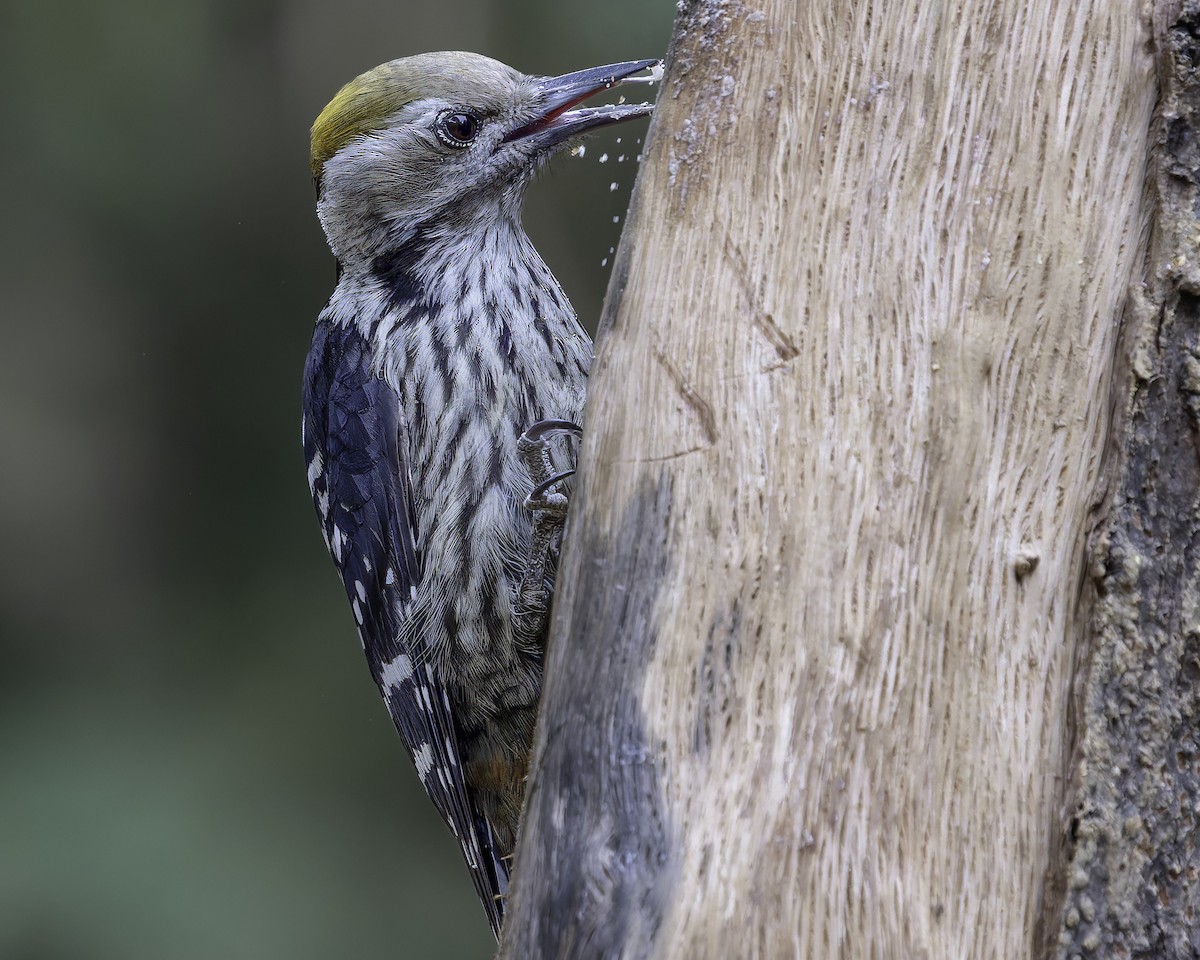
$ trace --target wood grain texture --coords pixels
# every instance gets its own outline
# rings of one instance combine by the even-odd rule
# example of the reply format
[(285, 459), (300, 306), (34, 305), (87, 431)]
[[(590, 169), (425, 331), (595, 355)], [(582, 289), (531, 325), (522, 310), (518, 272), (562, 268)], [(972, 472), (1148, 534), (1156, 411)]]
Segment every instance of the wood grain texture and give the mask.
[(1060, 2), (799, 4), (791, 0), (685, 2), (610, 296), (592, 380), (580, 474), (560, 577), (539, 737), (502, 957), (850, 958), (854, 957), (1009, 958), (1028, 956), (1044, 935), (1046, 871), (1061, 843), (1084, 550), (1106, 434), (1117, 323), (1146, 238), (1142, 177), (1155, 87), (1146, 27), (1134, 2)]

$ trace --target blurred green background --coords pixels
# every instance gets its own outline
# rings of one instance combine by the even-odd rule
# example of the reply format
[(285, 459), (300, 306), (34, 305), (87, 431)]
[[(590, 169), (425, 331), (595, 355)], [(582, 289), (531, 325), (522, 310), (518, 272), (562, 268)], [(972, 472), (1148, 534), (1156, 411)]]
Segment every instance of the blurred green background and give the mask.
[[(634, 0), (442, 0), (438, 3), (292, 0), (115, 0), (8, 0), (0, 6), (0, 172), (5, 206), (0, 221), (0, 441), (4, 448), (0, 535), (0, 958), (10, 960), (181, 958), (488, 957), (493, 945), (454, 843), (424, 796), (368, 676), (342, 592), (317, 531), (299, 448), (299, 381), (313, 322), (333, 286), (333, 266), (314, 214), (306, 147), (310, 121), (343, 82), (381, 61), (425, 50), (469, 48), (531, 72), (547, 74), (664, 52), (675, 3)], [(592, 142), (584, 159), (562, 158), (531, 194), (527, 226), (588, 324), (595, 323), (608, 273), (601, 263), (615, 241), (636, 167), (614, 163), (645, 123)]]

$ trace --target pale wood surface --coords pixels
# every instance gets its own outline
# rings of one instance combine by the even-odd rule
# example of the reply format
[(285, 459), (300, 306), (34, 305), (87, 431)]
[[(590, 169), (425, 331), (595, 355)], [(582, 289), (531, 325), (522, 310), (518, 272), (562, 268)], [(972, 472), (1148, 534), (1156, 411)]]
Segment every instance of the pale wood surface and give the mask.
[(1147, 26), (1135, 2), (877, 2), (830, 4), (759, 0), (684, 4), (599, 347), (562, 573), (539, 742), (503, 956), (738, 958), (841, 957), (1018, 958), (1031, 955), (1044, 909), (1046, 872), (1061, 842), (1084, 542), (1106, 436), (1117, 324), (1144, 245), (1143, 171), (1154, 88)]

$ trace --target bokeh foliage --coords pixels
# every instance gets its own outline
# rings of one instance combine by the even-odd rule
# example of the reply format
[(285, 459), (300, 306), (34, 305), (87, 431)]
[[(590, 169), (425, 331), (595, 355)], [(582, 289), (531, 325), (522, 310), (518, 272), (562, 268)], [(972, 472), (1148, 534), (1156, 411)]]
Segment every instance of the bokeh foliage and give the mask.
[[(0, 235), (3, 346), (0, 350), (0, 536), (0, 957), (16, 960), (487, 956), (491, 940), (453, 842), (423, 795), (365, 670), (349, 615), (311, 513), (299, 448), (299, 378), (313, 319), (330, 291), (334, 272), (315, 218), (307, 160), (307, 126), (340, 83), (380, 61), (428, 49), (473, 49), (541, 74), (663, 52), (675, 4), (634, 0), (441, 0), (437, 4), (260, 0), (10, 0), (0, 8), (0, 164), (5, 200)], [(634, 172), (630, 144), (645, 124), (591, 144), (583, 160), (563, 158), (531, 197), (528, 226), (586, 321), (595, 322), (608, 274), (599, 264), (614, 243)]]

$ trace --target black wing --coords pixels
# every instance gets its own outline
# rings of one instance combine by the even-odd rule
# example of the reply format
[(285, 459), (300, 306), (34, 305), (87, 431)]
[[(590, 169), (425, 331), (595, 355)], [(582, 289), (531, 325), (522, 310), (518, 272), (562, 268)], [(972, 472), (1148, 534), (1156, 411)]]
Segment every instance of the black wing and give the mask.
[(494, 933), (499, 934), (508, 879), (508, 867), (500, 858), (487, 823), (473, 803), (463, 779), (458, 736), (446, 691), (422, 650), (406, 649), (400, 640), (407, 606), (420, 579), (410, 481), (401, 453), (400, 398), (387, 382), (372, 372), (370, 347), (358, 330), (321, 321), (317, 326), (305, 370), (303, 439), (310, 487), (329, 550), (341, 575), (372, 673), (425, 789), (458, 840)]

